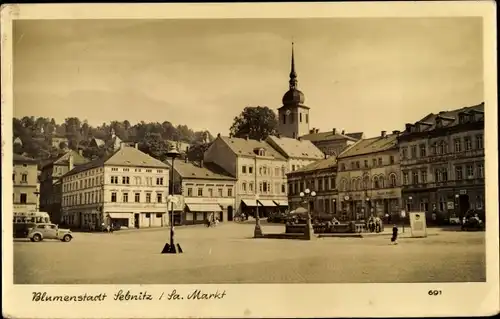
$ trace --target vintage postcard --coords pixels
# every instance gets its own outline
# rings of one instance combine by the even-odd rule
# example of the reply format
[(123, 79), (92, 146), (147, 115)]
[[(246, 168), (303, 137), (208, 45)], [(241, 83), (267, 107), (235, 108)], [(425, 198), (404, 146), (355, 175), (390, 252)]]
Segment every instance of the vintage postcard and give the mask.
[(471, 316), (499, 313), (499, 291), (496, 19), (493, 1), (418, 2), (188, 4), (42, 5), (5, 5), (1, 9), (2, 250), (3, 316), (10, 318), (217, 318)]

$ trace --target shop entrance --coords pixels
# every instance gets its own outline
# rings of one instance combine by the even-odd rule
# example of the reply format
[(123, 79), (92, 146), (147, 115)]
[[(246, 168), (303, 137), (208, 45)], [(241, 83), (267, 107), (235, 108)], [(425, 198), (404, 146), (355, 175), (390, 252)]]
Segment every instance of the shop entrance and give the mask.
[(227, 211), (227, 217), (228, 221), (233, 221), (233, 208), (232, 206), (228, 206)]
[(461, 217), (463, 217), (465, 214), (470, 208), (469, 196), (465, 194), (461, 195), (459, 195), (459, 212)]
[(135, 228), (139, 228), (139, 221), (140, 215), (139, 213), (135, 213), (134, 216), (134, 226)]

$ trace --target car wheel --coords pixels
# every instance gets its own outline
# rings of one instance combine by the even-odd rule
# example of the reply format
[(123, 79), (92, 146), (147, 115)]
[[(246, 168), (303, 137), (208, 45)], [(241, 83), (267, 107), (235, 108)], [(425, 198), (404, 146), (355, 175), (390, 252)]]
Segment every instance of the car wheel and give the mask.
[(34, 242), (40, 242), (42, 239), (41, 235), (39, 234), (35, 234), (32, 239)]
[(32, 238), (29, 239), (31, 240), (29, 241), (34, 242), (34, 239)]
[(63, 238), (63, 241), (66, 242), (70, 242), (72, 239), (73, 238), (69, 235), (65, 235)]

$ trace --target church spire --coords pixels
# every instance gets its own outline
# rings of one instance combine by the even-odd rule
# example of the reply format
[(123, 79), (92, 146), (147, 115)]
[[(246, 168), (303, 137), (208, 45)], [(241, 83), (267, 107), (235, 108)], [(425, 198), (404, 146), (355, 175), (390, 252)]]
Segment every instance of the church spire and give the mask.
[(292, 42), (292, 46), (291, 65), (291, 70), (290, 75), (289, 86), (290, 90), (296, 89), (297, 85), (297, 75), (295, 70), (294, 53), (294, 42)]

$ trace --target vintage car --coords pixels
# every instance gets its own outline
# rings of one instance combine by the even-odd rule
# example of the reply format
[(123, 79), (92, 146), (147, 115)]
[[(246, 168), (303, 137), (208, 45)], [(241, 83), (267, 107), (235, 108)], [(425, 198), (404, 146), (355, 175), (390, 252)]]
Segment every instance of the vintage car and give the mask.
[(39, 242), (45, 239), (53, 239), (60, 240), (64, 242), (69, 242), (73, 239), (72, 230), (59, 228), (58, 225), (49, 223), (36, 223), (33, 227), (29, 229), (27, 236), (32, 242)]

